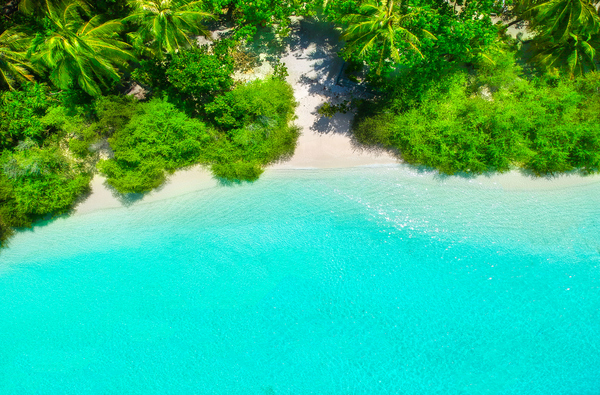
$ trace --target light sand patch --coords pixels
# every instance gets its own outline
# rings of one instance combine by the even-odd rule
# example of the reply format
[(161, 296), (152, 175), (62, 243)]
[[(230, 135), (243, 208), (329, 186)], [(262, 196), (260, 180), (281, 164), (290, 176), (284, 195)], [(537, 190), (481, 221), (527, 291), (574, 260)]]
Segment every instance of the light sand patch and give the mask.
[(339, 41), (339, 33), (328, 24), (297, 19), (292, 26), (292, 34), (287, 54), (280, 59), (286, 65), (289, 75), (287, 79), (294, 89), (296, 100), (299, 104), (296, 110), (297, 118), (295, 122), (302, 130), (295, 153), (291, 160), (273, 165), (272, 169), (309, 168), (334, 168), (398, 163), (397, 159), (388, 152), (362, 148), (355, 145), (351, 139), (350, 127), (353, 117), (351, 113), (343, 114), (339, 113), (331, 118), (320, 116), (316, 111), (326, 102), (339, 103), (354, 95), (359, 98), (360, 92), (353, 93), (347, 88), (335, 85), (344, 62), (337, 54), (341, 47)]
[(106, 184), (106, 179), (99, 175), (95, 175), (91, 183), (91, 194), (75, 208), (75, 215), (84, 214), (98, 210), (121, 207), (132, 204), (153, 202), (183, 195), (192, 192), (204, 189), (212, 188), (218, 185), (218, 181), (214, 179), (209, 171), (200, 166), (196, 166), (188, 169), (178, 171), (169, 177), (167, 181), (160, 187), (144, 195), (138, 195), (132, 194), (128, 196), (117, 193), (115, 190)]

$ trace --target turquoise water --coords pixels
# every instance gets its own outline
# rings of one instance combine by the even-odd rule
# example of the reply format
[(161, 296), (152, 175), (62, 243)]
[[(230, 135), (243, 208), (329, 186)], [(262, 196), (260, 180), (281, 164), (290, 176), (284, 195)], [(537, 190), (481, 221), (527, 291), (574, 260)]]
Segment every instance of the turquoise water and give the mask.
[(18, 235), (0, 255), (0, 394), (579, 394), (600, 394), (600, 183), (551, 191), (507, 191), (495, 185), (454, 178), (439, 180), (428, 174), (414, 174), (404, 168), (368, 168), (339, 170), (271, 171), (253, 185), (217, 187), (166, 200), (63, 218)]

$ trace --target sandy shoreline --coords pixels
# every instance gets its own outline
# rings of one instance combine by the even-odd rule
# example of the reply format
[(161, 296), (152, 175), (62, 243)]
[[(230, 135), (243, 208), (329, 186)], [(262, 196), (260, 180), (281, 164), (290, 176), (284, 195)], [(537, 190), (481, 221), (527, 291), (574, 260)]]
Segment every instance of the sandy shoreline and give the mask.
[[(298, 104), (295, 123), (302, 129), (294, 155), (290, 160), (275, 164), (267, 169), (266, 173), (281, 170), (343, 168), (366, 166), (398, 166), (411, 172), (411, 167), (400, 163), (397, 158), (385, 151), (362, 149), (354, 145), (350, 137), (350, 127), (353, 114), (338, 114), (332, 118), (320, 117), (316, 110), (327, 101), (339, 102), (350, 97), (352, 92), (335, 84), (342, 64), (341, 59), (337, 56), (338, 42), (334, 31), (323, 31), (324, 25), (309, 23), (296, 24), (287, 52), (281, 59), (288, 68), (288, 81), (293, 87)], [(480, 176), (467, 180), (471, 183), (486, 185), (496, 185), (508, 190), (561, 189), (600, 182), (600, 175), (585, 177), (574, 175), (563, 175), (552, 178), (536, 178), (524, 175), (517, 171), (489, 176)], [(178, 171), (171, 176), (165, 185), (141, 197), (137, 202), (148, 202), (166, 199), (202, 189), (215, 187), (219, 184), (205, 168), (199, 167)], [(92, 182), (90, 195), (76, 207), (75, 214), (83, 214), (102, 209), (122, 207), (130, 203), (107, 187), (103, 177), (96, 175)]]

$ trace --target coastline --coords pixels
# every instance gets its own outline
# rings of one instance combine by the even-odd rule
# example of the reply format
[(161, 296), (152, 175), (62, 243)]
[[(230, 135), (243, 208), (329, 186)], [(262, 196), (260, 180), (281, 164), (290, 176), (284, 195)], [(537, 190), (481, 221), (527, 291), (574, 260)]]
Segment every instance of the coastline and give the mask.
[[(550, 178), (526, 176), (516, 170), (501, 174), (483, 175), (467, 178), (459, 176), (439, 176), (435, 171), (428, 171), (424, 172), (412, 166), (401, 163), (386, 163), (381, 156), (363, 154), (356, 159), (350, 155), (355, 155), (351, 150), (346, 156), (334, 157), (321, 157), (296, 155), (288, 162), (275, 165), (266, 169), (264, 174), (284, 172), (317, 171), (321, 170), (373, 168), (396, 168), (412, 177), (428, 177), (433, 182), (443, 183), (450, 181), (469, 187), (499, 188), (509, 191), (525, 191), (558, 190), (566, 188), (575, 188), (600, 183), (600, 174), (585, 176), (570, 174), (564, 174)], [(165, 200), (200, 190), (227, 186), (221, 186), (208, 170), (200, 166), (178, 171), (169, 177), (168, 181), (161, 187), (142, 196), (137, 196), (130, 200), (125, 200), (106, 185), (104, 177), (97, 175), (92, 180), (90, 194), (74, 208), (74, 215), (82, 215), (100, 210), (124, 207), (133, 204), (141, 204)]]
[[(339, 48), (338, 33), (325, 24), (304, 22), (299, 18), (293, 23), (293, 32), (281, 60), (288, 69), (287, 81), (292, 85), (297, 103), (295, 124), (302, 130), (294, 154), (291, 158), (269, 166), (264, 173), (280, 171), (356, 168), (373, 166), (398, 167), (416, 176), (424, 173), (441, 183), (451, 179), (462, 180), (467, 184), (502, 188), (508, 190), (538, 190), (559, 189), (600, 183), (600, 175), (583, 176), (572, 174), (564, 174), (551, 178), (527, 176), (516, 170), (501, 174), (484, 175), (467, 178), (459, 176), (442, 176), (434, 171), (420, 171), (415, 167), (403, 163), (388, 151), (360, 147), (355, 145), (351, 137), (352, 113), (337, 113), (331, 118), (320, 116), (317, 112), (318, 108), (326, 102), (339, 103), (351, 97), (360, 97), (363, 93), (352, 88), (342, 87), (336, 84), (343, 60), (337, 55)], [(91, 193), (75, 207), (74, 214), (79, 215), (98, 210), (121, 207), (139, 202), (152, 202), (178, 196), (198, 190), (217, 187), (220, 183), (201, 165), (175, 172), (164, 185), (144, 195), (125, 197), (116, 193), (105, 184), (105, 178), (95, 174), (91, 184)], [(271, 70), (266, 61), (257, 68), (256, 74), (244, 78), (249, 79), (262, 77)]]

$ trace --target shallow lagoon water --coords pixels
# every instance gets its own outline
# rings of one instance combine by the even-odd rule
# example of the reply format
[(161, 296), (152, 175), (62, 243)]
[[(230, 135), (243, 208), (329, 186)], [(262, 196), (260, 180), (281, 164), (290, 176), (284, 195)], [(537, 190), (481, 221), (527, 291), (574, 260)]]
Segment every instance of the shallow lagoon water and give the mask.
[(505, 190), (497, 185), (456, 178), (441, 179), (395, 167), (326, 170), (270, 171), (255, 184), (205, 189), (172, 199), (62, 218), (18, 235), (0, 255), (0, 394), (579, 394), (597, 394), (600, 389), (600, 183), (554, 190)]

